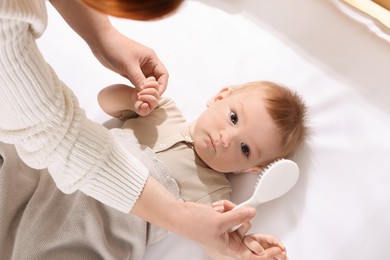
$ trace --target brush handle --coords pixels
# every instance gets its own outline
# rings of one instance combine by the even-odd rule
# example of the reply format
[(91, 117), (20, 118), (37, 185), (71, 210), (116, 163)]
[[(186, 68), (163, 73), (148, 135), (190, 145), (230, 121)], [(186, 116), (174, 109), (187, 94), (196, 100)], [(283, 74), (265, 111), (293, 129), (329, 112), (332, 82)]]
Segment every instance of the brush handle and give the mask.
[(257, 207), (258, 203), (256, 203), (256, 201), (253, 196), (252, 197), (236, 206), (231, 210), (235, 210), (237, 209), (245, 206), (252, 207)]
[[(254, 207), (258, 206), (257, 205), (254, 200), (252, 196), (251, 198), (241, 203), (233, 208), (232, 210), (235, 210), (245, 206)], [(229, 229), (229, 232), (233, 232), (237, 230), (239, 227), (243, 225), (244, 224), (239, 224)]]

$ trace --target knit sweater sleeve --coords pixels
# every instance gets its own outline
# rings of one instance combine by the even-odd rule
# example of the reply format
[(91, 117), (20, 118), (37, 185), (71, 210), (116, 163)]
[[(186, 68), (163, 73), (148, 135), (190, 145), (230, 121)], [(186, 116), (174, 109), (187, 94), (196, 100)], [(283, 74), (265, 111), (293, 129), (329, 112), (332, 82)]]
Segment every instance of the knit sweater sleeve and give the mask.
[(45, 2), (36, 0), (1, 0), (0, 6), (0, 141), (15, 144), (19, 155), (25, 163), (34, 168), (48, 168), (58, 188), (65, 193), (71, 193), (78, 190), (106, 204), (123, 212), (129, 212), (140, 195), (148, 177), (148, 170), (136, 157), (124, 135), (109, 131), (102, 126), (88, 119), (80, 108), (77, 99), (72, 92), (57, 76), (44, 59), (37, 46), (35, 38), (42, 34), (46, 24), (46, 13)]

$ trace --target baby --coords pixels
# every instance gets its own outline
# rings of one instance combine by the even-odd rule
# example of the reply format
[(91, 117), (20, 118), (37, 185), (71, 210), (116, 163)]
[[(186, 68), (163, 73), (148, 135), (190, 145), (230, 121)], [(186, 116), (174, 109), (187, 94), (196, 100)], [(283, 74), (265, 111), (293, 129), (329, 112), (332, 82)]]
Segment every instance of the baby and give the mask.
[[(265, 166), (279, 158), (291, 156), (303, 142), (307, 134), (306, 117), (306, 108), (301, 98), (294, 92), (287, 88), (272, 82), (260, 81), (222, 89), (207, 102), (207, 108), (194, 122), (187, 122), (172, 100), (164, 97), (160, 98), (156, 89), (158, 85), (154, 78), (148, 78), (143, 89), (139, 92), (133, 88), (119, 84), (110, 86), (104, 89), (99, 93), (98, 100), (102, 109), (111, 116), (119, 118), (124, 122), (122, 128), (136, 138), (140, 144), (151, 148), (159, 159), (168, 166), (170, 176), (178, 186), (180, 200), (210, 204), (222, 200), (228, 200), (232, 190), (231, 185), (224, 173), (241, 173), (246, 172), (257, 173)], [(158, 239), (160, 235), (153, 235), (153, 240)]]

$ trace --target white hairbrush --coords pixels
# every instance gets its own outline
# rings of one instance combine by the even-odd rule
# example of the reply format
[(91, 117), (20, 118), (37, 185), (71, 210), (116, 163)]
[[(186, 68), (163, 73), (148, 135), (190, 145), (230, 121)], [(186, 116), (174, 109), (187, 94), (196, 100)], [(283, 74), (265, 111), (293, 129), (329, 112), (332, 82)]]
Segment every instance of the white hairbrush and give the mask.
[[(259, 175), (255, 188), (253, 195), (249, 199), (245, 201), (233, 208), (233, 210), (237, 209), (244, 206), (256, 207), (260, 204), (277, 198), (283, 195), (289, 191), (296, 183), (298, 179), (299, 175), (299, 170), (298, 165), (294, 162), (290, 160), (286, 159), (280, 159), (268, 165)], [(235, 226), (228, 231), (232, 232), (237, 230), (242, 224)]]

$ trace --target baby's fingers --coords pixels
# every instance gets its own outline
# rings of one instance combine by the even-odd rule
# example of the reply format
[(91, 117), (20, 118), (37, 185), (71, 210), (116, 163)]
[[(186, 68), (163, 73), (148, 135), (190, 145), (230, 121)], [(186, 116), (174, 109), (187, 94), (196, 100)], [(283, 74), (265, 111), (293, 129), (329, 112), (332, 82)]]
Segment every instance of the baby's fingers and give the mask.
[(139, 96), (138, 101), (143, 103), (147, 103), (150, 109), (153, 110), (158, 104), (159, 99), (152, 95), (141, 95), (143, 96)]
[(277, 238), (271, 235), (263, 234), (251, 234), (250, 236), (254, 239), (259, 243), (260, 243), (263, 248), (265, 249), (270, 248), (275, 246), (280, 248), (280, 249), (284, 251), (286, 250), (285, 247), (281, 241)]
[(156, 97), (154, 98), (159, 99), (160, 97), (160, 95), (157, 89), (153, 88), (147, 88), (143, 89), (137, 93), (138, 100), (141, 100), (143, 96), (149, 96), (147, 95), (151, 96)]
[(138, 115), (145, 116), (149, 114), (149, 113), (157, 107), (160, 96), (156, 88), (147, 88), (142, 90), (137, 94), (137, 100), (135, 104), (135, 108)]
[(254, 236), (250, 235), (244, 237), (243, 241), (246, 246), (250, 250), (255, 254), (262, 257), (261, 259), (274, 259), (285, 260), (287, 259), (286, 252), (281, 248), (277, 246), (275, 246), (267, 248), (263, 248), (261, 244), (256, 240)]
[(223, 212), (232, 210), (232, 209), (237, 205), (227, 200), (219, 200), (221, 201), (217, 201), (212, 204), (213, 209), (218, 212), (223, 213)]
[(263, 255), (265, 250), (264, 249), (259, 242), (250, 235), (244, 237), (243, 241), (246, 246), (249, 249), (254, 253), (257, 255)]
[(135, 111), (138, 115), (143, 116), (144, 116), (148, 115), (151, 111), (151, 109), (149, 107), (148, 103), (145, 103), (141, 101), (136, 101), (135, 106)]

